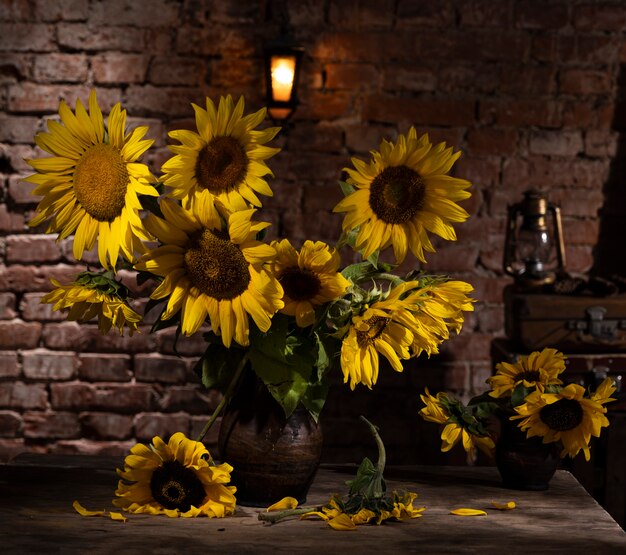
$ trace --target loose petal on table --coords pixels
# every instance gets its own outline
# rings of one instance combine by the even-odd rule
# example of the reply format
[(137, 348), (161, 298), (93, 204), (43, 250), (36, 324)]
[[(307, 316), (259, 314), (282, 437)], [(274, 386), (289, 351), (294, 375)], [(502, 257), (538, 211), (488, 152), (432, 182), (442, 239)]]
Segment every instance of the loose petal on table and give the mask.
[(477, 509), (467, 508), (458, 508), (450, 511), (450, 515), (451, 514), (458, 516), (486, 516), (487, 514), (485, 511)]
[(515, 501), (511, 501), (504, 503), (499, 502), (495, 501), (492, 501), (492, 505), (495, 509), (503, 511), (515, 509), (516, 505)]

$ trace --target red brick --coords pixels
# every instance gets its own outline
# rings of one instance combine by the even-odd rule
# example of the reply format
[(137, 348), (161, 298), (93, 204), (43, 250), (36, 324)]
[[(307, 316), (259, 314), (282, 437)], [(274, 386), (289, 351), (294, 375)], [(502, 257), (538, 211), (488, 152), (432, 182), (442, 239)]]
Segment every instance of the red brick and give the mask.
[[(148, 27), (171, 27), (178, 17), (178, 3), (173, 3), (166, 0), (151, 0), (149, 7), (141, 2), (129, 2), (125, 0), (107, 0), (107, 2), (91, 5), (89, 15), (89, 22), (96, 27), (119, 25), (128, 25), (134, 28), (134, 33), (138, 33), (137, 28)], [(148, 8), (149, 13), (145, 12)]]
[(593, 256), (593, 247), (589, 246), (566, 246), (566, 267), (569, 272), (587, 274), (592, 266), (594, 261)]
[(301, 103), (294, 115), (295, 120), (334, 120), (340, 118), (347, 117), (352, 111), (352, 95), (346, 92), (310, 91), (305, 90), (299, 93)]
[(95, 325), (82, 324), (78, 325), (74, 322), (66, 322), (62, 323), (45, 325), (43, 333), (43, 342), (46, 347), (52, 349), (107, 352), (149, 352), (155, 349), (157, 340), (154, 335), (149, 334), (148, 330), (144, 328), (142, 333), (131, 337), (127, 334), (122, 338), (115, 330), (103, 336)]
[(137, 381), (150, 382), (177, 383), (184, 382), (187, 374), (187, 366), (185, 361), (179, 358), (174, 357), (155, 354), (134, 355), (134, 374)]
[(26, 451), (23, 438), (17, 439), (10, 439), (0, 440), (0, 461), (5, 462), (10, 460), (19, 454)]
[(511, 21), (511, 16), (509, 4), (505, 2), (494, 2), (491, 0), (467, 0), (463, 3), (459, 14), (461, 26), (498, 27), (508, 27)]
[[(334, 2), (330, 3), (328, 11), (328, 19), (334, 28), (346, 28), (350, 29), (359, 28), (373, 28), (390, 27), (394, 19), (394, 2), (391, 0), (345, 0), (341, 2)], [(310, 19), (303, 19), (306, 17), (315, 17), (310, 8), (306, 12), (302, 10), (307, 16), (302, 17), (302, 25), (310, 25)], [(303, 3), (292, 3), (293, 7), (303, 5)], [(322, 10), (318, 10), (317, 17)], [(314, 6), (315, 2), (310, 5)]]
[[(289, 130), (289, 139), (298, 145), (300, 149), (304, 151), (336, 153), (341, 150), (343, 143), (343, 129), (337, 126), (323, 122), (312, 124), (303, 122), (292, 129)], [(282, 157), (280, 152), (276, 158), (272, 158), (269, 162), (270, 167), (274, 169), (274, 160), (280, 157), (284, 159), (285, 155), (290, 156), (285, 152)], [(275, 171), (278, 178), (284, 177)], [(257, 217), (262, 216), (259, 213)], [(274, 182), (270, 184), (273, 186)]]
[(592, 102), (586, 102), (581, 99), (577, 99), (576, 101), (565, 101), (563, 104), (563, 128), (588, 128), (592, 126), (596, 116), (596, 109)]
[[(21, 176), (14, 175), (9, 178), (9, 187), (8, 192), (12, 201), (20, 205), (33, 205), (39, 202), (42, 197), (33, 195), (32, 192), (37, 185), (22, 180)], [(33, 173), (32, 171), (27, 173)]]
[(75, 278), (75, 275), (85, 269), (80, 267), (73, 267), (61, 264), (50, 266), (27, 266), (14, 264), (7, 267), (0, 266), (0, 290), (17, 292), (34, 291), (49, 291), (53, 288), (50, 282), (50, 278), (56, 279), (63, 283), (68, 283)]
[(530, 0), (519, 3), (514, 3), (515, 11), (514, 18), (516, 27), (526, 29), (558, 29), (568, 25), (568, 7), (564, 4), (551, 4), (547, 3), (542, 0)]
[(0, 142), (17, 143), (31, 143), (35, 134), (39, 129), (41, 121), (40, 118), (25, 116), (15, 116), (4, 114), (0, 114)]
[[(261, 20), (263, 16), (263, 5), (252, 2), (236, 2), (219, 2), (213, 5), (211, 12), (211, 21), (222, 23), (235, 24), (253, 24)], [(297, 9), (294, 11), (288, 7), (289, 13), (296, 17), (297, 13)]]
[(579, 5), (573, 7), (572, 23), (576, 29), (586, 31), (620, 31), (626, 29), (626, 13), (623, 7), (620, 3), (615, 4), (607, 3), (591, 2), (587, 4)]
[(8, 96), (8, 107), (13, 112), (55, 112), (58, 108), (60, 100), (65, 99), (71, 106), (75, 106), (75, 98), (87, 99), (89, 95), (89, 87), (82, 85), (65, 85), (61, 84), (57, 85), (39, 84), (27, 82), (14, 85), (9, 87)]
[(469, 66), (467, 65), (457, 65), (454, 63), (448, 63), (438, 71), (437, 78), (437, 91), (457, 93), (461, 91), (491, 93), (496, 91), (501, 86), (500, 67), (494, 64), (489, 64), (483, 63), (479, 60)]
[(325, 84), (327, 88), (331, 90), (338, 89), (346, 89), (350, 90), (361, 89), (368, 90), (377, 89), (380, 78), (380, 73), (372, 64), (327, 64), (325, 67), (326, 79)]
[(71, 82), (80, 83), (86, 81), (88, 72), (87, 57), (83, 54), (74, 54), (53, 53), (43, 56), (37, 56), (35, 60), (33, 76), (39, 82), (47, 82), (51, 83), (62, 82)]
[(7, 438), (11, 438), (20, 436), (22, 432), (22, 418), (17, 412), (1, 410), (0, 413), (0, 437)]
[(132, 441), (95, 441), (84, 439), (78, 440), (61, 440), (56, 442), (50, 446), (50, 452), (56, 454), (81, 454), (94, 456), (123, 457), (127, 455), (136, 442)]
[(19, 213), (14, 213), (10, 212), (5, 204), (0, 204), (0, 232), (10, 232), (23, 231), (25, 228), (24, 216)]
[(476, 312), (478, 322), (478, 326), (479, 331), (487, 333), (502, 332), (504, 328), (504, 309), (502, 305), (494, 306), (489, 306), (483, 305), (478, 308)]
[(122, 440), (132, 437), (133, 431), (133, 416), (110, 413), (80, 413), (80, 423), (83, 437), (94, 439), (103, 439)]
[(467, 392), (470, 386), (470, 378), (469, 363), (462, 361), (444, 364), (442, 369), (444, 377), (444, 381), (446, 389), (451, 390), (461, 395)]
[(439, 247), (435, 253), (426, 253), (427, 264), (423, 268), (428, 272), (461, 272), (474, 270), (478, 261), (478, 248), (461, 244), (448, 243), (443, 246)]
[(467, 141), (468, 141), (468, 151), (473, 154), (478, 155), (499, 155), (503, 156), (512, 155), (517, 151), (518, 145), (518, 132), (514, 129), (476, 128), (469, 130)]
[(561, 107), (559, 103), (553, 101), (539, 102), (532, 100), (521, 99), (519, 100), (487, 100), (479, 102), (479, 122), (484, 123), (516, 127), (532, 126), (549, 127), (561, 127)]
[(562, 218), (563, 234), (565, 245), (594, 245), (597, 243), (599, 230), (599, 220), (583, 219), (576, 219)]
[[(416, 37), (412, 30), (402, 29), (393, 33), (376, 31), (337, 31), (325, 33), (319, 36), (312, 53), (313, 58), (318, 61), (365, 62), (370, 63), (383, 62), (387, 63), (391, 60), (404, 60), (409, 61), (413, 59), (412, 54), (415, 50)], [(437, 50), (433, 46), (432, 50)]]
[(129, 369), (131, 364), (131, 355), (123, 354), (80, 353), (79, 356), (79, 379), (96, 382), (100, 381), (111, 382), (128, 382), (131, 378), (131, 373)]
[(50, 385), (52, 406), (57, 409), (104, 410), (114, 411), (122, 413), (130, 413), (148, 410), (152, 407), (154, 393), (149, 386), (129, 384), (123, 385), (96, 386), (75, 382), (73, 383), (55, 383)]
[(494, 157), (486, 158), (462, 156), (456, 164), (455, 175), (468, 180), (477, 187), (483, 187), (493, 185), (499, 182), (500, 176), (500, 161)]
[(41, 303), (41, 298), (46, 294), (42, 293), (27, 293), (22, 296), (20, 304), (20, 312), (24, 320), (49, 321), (62, 321), (66, 319), (66, 314), (60, 311), (53, 311), (52, 308), (53, 305), (48, 303)]
[(532, 95), (553, 95), (556, 91), (556, 69), (548, 65), (516, 65), (510, 64), (502, 68), (502, 72), (500, 93), (508, 93), (518, 97)]
[(38, 262), (56, 262), (60, 260), (61, 256), (61, 252), (59, 244), (55, 240), (55, 236), (51, 235), (11, 235), (6, 238), (6, 260), (11, 263)]
[(491, 365), (487, 363), (471, 363), (471, 387), (473, 395), (478, 395), (488, 390), (489, 388), (485, 381), (491, 376), (492, 372)]
[(506, 277), (491, 277), (474, 275), (467, 278), (467, 281), (474, 285), (475, 291), (472, 296), (480, 301), (493, 303), (502, 302), (503, 297), (502, 293), (505, 286), (512, 283), (512, 278)]
[(131, 85), (127, 90), (125, 107), (136, 116), (146, 116), (163, 115), (167, 114), (168, 117), (175, 116), (188, 116), (194, 113), (190, 103), (201, 103), (205, 95), (199, 90), (179, 87), (160, 87)]
[(91, 61), (95, 83), (101, 84), (122, 83), (140, 83), (144, 81), (147, 72), (148, 60), (147, 56), (112, 52), (101, 54), (93, 57)]
[(19, 367), (17, 352), (11, 351), (0, 351), (0, 378), (17, 378), (20, 374), (20, 365)]
[(342, 218), (336, 214), (331, 213), (330, 209), (326, 211), (314, 212), (309, 213), (304, 217), (298, 214), (288, 213), (284, 214), (282, 231), (284, 235), (297, 242), (303, 242), (304, 240), (314, 238), (331, 244), (337, 240), (341, 233), (341, 226)]
[(588, 130), (585, 135), (585, 154), (592, 157), (607, 157), (611, 158), (616, 155), (618, 137), (616, 133), (608, 130)]
[(455, 12), (450, 3), (444, 0), (435, 0), (428, 2), (415, 2), (411, 0), (400, 0), (396, 8), (396, 12), (397, 24), (402, 27), (427, 27), (446, 28), (454, 24)]
[(19, 410), (28, 409), (46, 409), (48, 397), (45, 384), (25, 384), (21, 382), (2, 382), (0, 385), (0, 407), (19, 409)]
[(257, 60), (247, 59), (217, 59), (210, 62), (210, 84), (220, 90), (234, 90), (238, 95), (243, 94), (249, 101), (253, 102), (259, 100), (258, 96), (254, 98), (255, 93), (261, 92), (263, 85), (261, 85), (260, 79), (259, 66)]
[(178, 54), (201, 56), (226, 56), (230, 59), (234, 53), (239, 57), (248, 57), (259, 53), (258, 46), (251, 36), (237, 29), (209, 26), (203, 28), (184, 26), (178, 30), (175, 49)]
[(143, 34), (133, 27), (101, 26), (94, 26), (81, 23), (72, 23), (60, 22), (56, 27), (59, 47), (74, 49), (80, 51), (118, 50), (124, 52), (143, 52), (145, 45)]
[(601, 190), (562, 189), (556, 190), (550, 190), (550, 200), (561, 207), (562, 214), (571, 217), (597, 217), (598, 211), (603, 204), (604, 198)]
[(36, 19), (43, 21), (65, 21), (86, 20), (88, 15), (89, 5), (88, 0), (56, 0), (54, 3), (47, 0), (36, 0), (34, 12)]
[[(350, 152), (354, 152), (361, 155), (366, 155), (370, 150), (375, 149), (379, 146), (382, 137), (395, 140), (397, 136), (395, 129), (391, 130), (386, 126), (378, 124), (365, 122), (350, 122), (345, 128), (345, 143)], [(349, 166), (349, 159), (346, 157), (346, 166)], [(360, 158), (363, 156), (356, 156)]]
[[(385, 67), (382, 75), (383, 81), (383, 89), (387, 91), (405, 90), (412, 91), (434, 91), (437, 87), (437, 77), (432, 69), (416, 67), (413, 65), (403, 64)], [(372, 69), (372, 76), (369, 87), (362, 87), (372, 89), (378, 81), (379, 70)]]
[(0, 321), (0, 349), (25, 349), (37, 347), (41, 334), (41, 324), (33, 322), (25, 322), (21, 320), (16, 319), (12, 320), (4, 320)]
[(32, 439), (50, 439), (54, 438), (65, 439), (71, 439), (80, 437), (80, 427), (77, 415), (72, 413), (56, 412), (26, 412), (23, 417), (24, 419), (24, 437)]
[(42, 52), (51, 51), (55, 49), (54, 40), (54, 27), (49, 25), (41, 24), (10, 22), (12, 23), (0, 23), (0, 51)]
[(160, 437), (164, 440), (177, 432), (182, 432), (188, 436), (189, 424), (189, 416), (185, 414), (172, 414), (150, 413), (143, 413), (138, 415), (134, 419), (135, 435), (139, 440), (150, 441), (156, 436)]
[(584, 95), (603, 94), (608, 95), (612, 93), (613, 85), (613, 76), (610, 72), (598, 70), (573, 69), (561, 71), (560, 77), (560, 93), (565, 94)]
[(77, 364), (77, 359), (75, 354), (70, 352), (54, 352), (43, 349), (38, 349), (31, 351), (22, 351), (23, 367), (23, 373), (26, 378), (36, 380), (69, 380), (75, 377)]
[(71, 409), (88, 410), (94, 407), (94, 401), (96, 393), (95, 387), (89, 384), (75, 382), (73, 383), (50, 384), (51, 404), (54, 409), (62, 409), (67, 410)]
[(209, 416), (215, 408), (219, 402), (220, 394), (214, 390), (206, 390), (200, 386), (171, 386), (167, 387), (163, 396), (159, 401), (160, 410), (169, 413), (183, 411), (190, 414), (203, 414)]
[[(17, 173), (32, 173), (32, 168), (27, 164), (25, 160), (34, 157), (37, 153), (33, 147), (29, 145), (18, 144), (16, 145), (3, 145), (0, 149), (1, 156), (9, 161), (11, 169)], [(10, 176), (10, 182), (18, 182), (22, 177), (18, 175)]]
[(488, 360), (490, 355), (490, 345), (492, 338), (492, 334), (481, 333), (469, 331), (465, 331), (458, 336), (453, 336), (441, 346), (440, 351), (443, 356), (450, 356), (454, 360), (468, 360), (475, 361)]
[(371, 95), (365, 97), (362, 116), (365, 120), (372, 120), (380, 122), (392, 122), (407, 121), (411, 123), (418, 122), (422, 125), (466, 125), (474, 122), (475, 103), (473, 101), (448, 98), (425, 99), (407, 98), (400, 99), (392, 96)]
[(186, 57), (161, 57), (152, 60), (150, 66), (148, 75), (148, 79), (151, 83), (159, 85), (170, 85), (201, 86), (206, 79), (207, 63), (205, 59), (194, 59)]
[(32, 15), (32, 7), (28, 0), (3, 0), (0, 4), (0, 20), (12, 22), (21, 21), (27, 21), (31, 19)]
[[(322, 185), (318, 186), (308, 186), (304, 188), (303, 209), (305, 213), (314, 212), (332, 209), (343, 197), (340, 187), (337, 185)], [(343, 215), (337, 214), (336, 217), (341, 220)]]
[(0, 293), (0, 319), (14, 319), (16, 316), (16, 302), (15, 295), (11, 293)]
[(580, 34), (577, 38), (577, 59), (580, 63), (584, 63), (605, 66), (619, 61), (620, 51), (623, 38), (620, 36), (608, 36), (586, 35)]
[[(217, 449), (219, 430), (222, 421), (222, 417), (218, 417), (215, 421), (210, 429), (205, 436), (202, 442), (209, 450), (211, 455), (215, 457), (218, 455)], [(189, 437), (194, 439), (199, 437), (203, 430), (208, 420), (208, 416), (192, 416), (190, 419), (190, 424)]]
[(573, 157), (577, 156), (583, 149), (583, 143), (580, 131), (539, 131), (531, 134), (529, 144), (530, 153), (542, 155), (551, 155)]

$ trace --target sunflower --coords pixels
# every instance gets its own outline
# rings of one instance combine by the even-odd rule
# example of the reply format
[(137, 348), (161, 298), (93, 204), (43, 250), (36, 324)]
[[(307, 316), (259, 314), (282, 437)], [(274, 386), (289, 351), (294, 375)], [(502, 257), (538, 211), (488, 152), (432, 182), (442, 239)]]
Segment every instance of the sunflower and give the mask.
[[(102, 334), (107, 334), (113, 325), (117, 328), (121, 336), (126, 325), (132, 337), (134, 331), (138, 331), (137, 325), (141, 320), (141, 316), (125, 303), (126, 295), (120, 293), (124, 288), (119, 284), (112, 286), (105, 285), (105, 287), (91, 280), (89, 271), (79, 275), (76, 281), (67, 285), (63, 285), (55, 279), (51, 279), (51, 283), (57, 288), (42, 297), (41, 303), (53, 304), (53, 310), (68, 310), (67, 319), (71, 321), (86, 322), (97, 316), (99, 329)], [(99, 281), (107, 279), (102, 276)]]
[(555, 349), (546, 348), (541, 351), (536, 351), (526, 356), (520, 356), (518, 361), (514, 363), (503, 362), (496, 365), (496, 374), (486, 380), (492, 389), (490, 396), (497, 398), (504, 396), (510, 396), (514, 389), (521, 384), (526, 388), (537, 387), (543, 390), (545, 386), (563, 384), (558, 376), (565, 370), (565, 356)]
[(232, 467), (225, 463), (215, 466), (204, 444), (189, 439), (179, 432), (173, 435), (167, 444), (159, 437), (154, 437), (151, 445), (136, 444), (125, 458), (124, 470), (117, 469), (120, 478), (113, 504), (131, 513), (164, 514), (170, 517), (194, 517), (203, 515), (221, 518), (234, 513), (236, 503), (234, 486), (228, 486)]
[(613, 399), (608, 398), (614, 390), (611, 379), (603, 383), (591, 398), (584, 398), (585, 389), (577, 384), (569, 384), (556, 393), (545, 393), (540, 390), (534, 391), (525, 398), (525, 403), (514, 408), (517, 413), (511, 420), (522, 420), (518, 424), (522, 431), (527, 431), (527, 437), (539, 436), (543, 438), (543, 443), (561, 442), (563, 446), (561, 457), (568, 455), (573, 458), (582, 450), (586, 460), (590, 460), (590, 451), (589, 444), (591, 436), (599, 437), (602, 427), (608, 426), (609, 422), (605, 415), (606, 409), (603, 405)]
[(286, 238), (281, 241), (274, 241), (271, 245), (277, 250), (277, 257), (272, 267), (272, 272), (281, 284), (284, 291), (283, 301), (285, 305), (281, 312), (291, 316), (295, 316), (297, 325), (301, 327), (311, 326), (315, 321), (315, 308), (323, 304), (334, 300), (342, 296), (350, 285), (349, 281), (338, 272), (340, 261), (339, 253), (325, 243), (319, 241), (315, 242), (306, 240), (299, 252), (294, 248)]
[(167, 306), (161, 317), (165, 321), (180, 311), (182, 334), (191, 335), (198, 330), (208, 315), (214, 332), (221, 335), (224, 346), (230, 347), (232, 339), (244, 346), (249, 344), (249, 314), (261, 331), (266, 332), (270, 328), (272, 315), (284, 306), (282, 300), (283, 290), (278, 280), (265, 270), (264, 264), (273, 262), (277, 253), (272, 247), (256, 240), (256, 234), (271, 224), (251, 221), (254, 209), (231, 213), (228, 217), (226, 229), (222, 228), (221, 219), (211, 220), (208, 214), (195, 214), (181, 207), (172, 199), (162, 199), (160, 205), (164, 220), (152, 214), (146, 218), (146, 226), (163, 244), (143, 256), (134, 267), (162, 276), (163, 280), (151, 295), (154, 300), (169, 297)]
[(244, 210), (252, 206), (261, 207), (257, 193), (268, 196), (274, 195), (264, 176), (273, 175), (265, 161), (279, 152), (278, 148), (263, 146), (275, 137), (280, 128), (273, 127), (262, 130), (254, 130), (265, 119), (266, 108), (244, 117), (244, 100), (242, 96), (235, 106), (230, 95), (221, 98), (217, 108), (211, 99), (206, 98), (206, 110), (194, 104), (197, 132), (188, 130), (174, 130), (168, 135), (182, 144), (168, 147), (175, 155), (162, 165), (164, 183), (171, 188), (169, 196), (183, 200), (185, 208), (197, 208), (199, 212), (214, 213), (216, 200), (231, 210)]
[[(415, 322), (410, 313), (404, 310), (404, 303), (399, 298), (399, 292), (384, 300), (375, 302), (361, 314), (353, 317), (347, 333), (342, 342), (340, 361), (345, 383), (350, 379), (350, 387), (353, 391), (357, 383), (361, 383), (370, 388), (376, 383), (379, 371), (379, 353), (387, 358), (394, 370), (401, 372), (403, 369), (401, 359), (410, 359), (410, 348), (414, 339)], [(406, 289), (412, 282), (400, 285), (397, 289)]]
[(392, 245), (397, 262), (402, 263), (409, 249), (421, 262), (426, 262), (423, 251), (435, 252), (426, 232), (430, 232), (448, 240), (456, 240), (456, 234), (451, 224), (465, 221), (470, 215), (455, 203), (471, 196), (467, 189), (471, 185), (469, 181), (446, 175), (460, 155), (460, 151), (455, 153), (443, 143), (433, 146), (426, 134), (418, 139), (415, 129), (411, 128), (406, 136), (401, 134), (396, 144), (385, 140), (381, 142), (380, 151), (373, 151), (371, 161), (367, 163), (355, 158), (351, 159), (355, 169), (345, 168), (349, 176), (347, 182), (357, 189), (334, 207), (334, 212), (347, 212), (343, 222), (344, 232), (359, 228), (355, 246), (366, 258), (376, 251)]
[(413, 317), (417, 331), (414, 335), (414, 340), (411, 348), (412, 356), (418, 356), (424, 351), (429, 355), (439, 353), (439, 345), (450, 337), (450, 331), (460, 333), (464, 319), (463, 311), (473, 311), (474, 300), (468, 296), (474, 289), (471, 285), (462, 281), (436, 281), (426, 285), (414, 288), (406, 298), (405, 305)]
[(117, 103), (109, 114), (107, 130), (96, 97), (96, 93), (92, 90), (89, 97), (89, 113), (77, 99), (75, 115), (63, 100), (60, 104), (59, 111), (62, 123), (48, 120), (48, 132), (37, 133), (35, 143), (54, 157), (26, 160), (37, 172), (24, 180), (36, 184), (33, 194), (44, 196), (37, 208), (39, 214), (28, 223), (32, 227), (50, 219), (46, 233), (59, 233), (58, 240), (64, 239), (75, 232), (73, 252), (76, 259), (81, 259), (85, 250), (91, 250), (98, 238), (98, 257), (104, 268), (114, 267), (120, 253), (130, 261), (134, 260), (134, 252), (146, 252), (142, 240), (150, 240), (139, 217), (140, 203), (137, 195), (159, 196), (151, 183), (155, 181), (147, 166), (136, 161), (152, 144), (153, 140), (141, 140), (149, 128), (140, 126), (130, 133), (126, 133), (126, 111)]
[(442, 443), (441, 452), (450, 451), (460, 440), (468, 456), (468, 460), (473, 461), (476, 457), (477, 448), (490, 456), (494, 453), (495, 445), (493, 439), (487, 434), (475, 417), (467, 413), (459, 402), (451, 398), (444, 392), (439, 392), (436, 396), (432, 396), (426, 387), (425, 394), (419, 397), (425, 405), (418, 413), (427, 421), (438, 423), (444, 426), (441, 435)]

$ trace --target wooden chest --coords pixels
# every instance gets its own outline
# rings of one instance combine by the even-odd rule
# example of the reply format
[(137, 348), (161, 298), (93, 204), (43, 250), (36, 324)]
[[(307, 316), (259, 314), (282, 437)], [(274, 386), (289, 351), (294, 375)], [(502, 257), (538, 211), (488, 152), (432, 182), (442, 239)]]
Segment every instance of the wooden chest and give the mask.
[(504, 289), (505, 313), (505, 328), (506, 334), (516, 348), (522, 351), (532, 351), (550, 347), (569, 353), (610, 352), (626, 352), (626, 295), (622, 294), (608, 297), (577, 296), (518, 292), (511, 285)]

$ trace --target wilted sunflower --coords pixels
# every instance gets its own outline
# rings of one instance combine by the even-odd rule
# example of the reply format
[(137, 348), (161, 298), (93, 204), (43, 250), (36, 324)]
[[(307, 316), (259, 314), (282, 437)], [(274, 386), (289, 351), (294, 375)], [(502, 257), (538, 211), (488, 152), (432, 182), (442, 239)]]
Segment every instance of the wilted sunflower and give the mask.
[(379, 353), (386, 357), (393, 369), (399, 372), (403, 370), (401, 359), (410, 359), (410, 348), (414, 340), (414, 331), (418, 331), (415, 321), (410, 312), (405, 309), (405, 302), (400, 299), (401, 294), (417, 284), (417, 282), (406, 282), (393, 289), (385, 300), (375, 302), (361, 314), (353, 317), (347, 334), (343, 339), (341, 350), (341, 366), (346, 384), (350, 379), (350, 387), (353, 391), (357, 383), (361, 383), (370, 388), (376, 383), (379, 371)]
[(75, 115), (63, 100), (58, 110), (63, 124), (48, 120), (49, 133), (38, 133), (35, 138), (36, 145), (54, 157), (26, 160), (38, 172), (24, 179), (37, 185), (32, 194), (44, 196), (37, 208), (40, 213), (30, 222), (29, 226), (37, 226), (51, 217), (46, 233), (59, 233), (59, 241), (75, 232), (73, 252), (76, 259), (81, 259), (84, 251), (92, 249), (98, 238), (98, 256), (103, 267), (115, 266), (119, 253), (132, 262), (136, 252), (146, 252), (142, 240), (149, 240), (139, 216), (140, 204), (138, 195), (159, 196), (156, 190), (150, 183), (155, 180), (146, 166), (136, 161), (152, 144), (153, 140), (141, 140), (149, 128), (140, 126), (130, 133), (126, 132), (126, 113), (118, 103), (111, 109), (106, 130), (103, 117), (96, 99), (96, 93), (92, 90), (89, 97), (89, 114), (77, 99)]
[(426, 387), (425, 394), (420, 396), (425, 405), (418, 413), (426, 420), (444, 425), (441, 435), (442, 443), (441, 452), (450, 451), (460, 440), (469, 460), (475, 460), (477, 448), (491, 456), (495, 448), (494, 440), (481, 428), (481, 424), (472, 416), (468, 414), (463, 414), (463, 407), (459, 402), (451, 398), (444, 392), (439, 392), (436, 396), (432, 396)]
[(372, 151), (372, 158), (369, 164), (353, 157), (354, 169), (345, 168), (349, 175), (348, 183), (358, 189), (339, 202), (335, 208), (334, 212), (347, 212), (343, 222), (343, 231), (348, 232), (358, 227), (359, 231), (356, 240), (356, 249), (362, 251), (364, 257), (392, 245), (397, 262), (402, 263), (409, 249), (421, 262), (426, 262), (423, 251), (435, 252), (426, 232), (430, 232), (449, 240), (456, 240), (456, 233), (451, 224), (465, 221), (470, 215), (455, 203), (471, 196), (467, 189), (471, 185), (469, 181), (446, 175), (460, 155), (460, 151), (455, 153), (442, 142), (433, 147), (426, 134), (418, 139), (415, 129), (411, 128), (406, 135), (400, 135), (396, 144), (383, 140), (378, 151)]
[(429, 355), (438, 353), (440, 344), (450, 337), (450, 331), (460, 332), (464, 319), (463, 311), (473, 311), (474, 300), (468, 296), (474, 289), (471, 285), (462, 281), (437, 281), (420, 287), (414, 288), (405, 299), (407, 310), (411, 312), (416, 330), (413, 343), (411, 348), (412, 356), (419, 356), (423, 351)]
[(266, 332), (270, 328), (272, 315), (283, 307), (283, 290), (277, 279), (264, 269), (264, 264), (273, 262), (277, 253), (272, 247), (254, 239), (257, 233), (271, 224), (251, 221), (254, 209), (232, 213), (224, 230), (219, 219), (212, 221), (203, 213), (194, 214), (182, 208), (171, 199), (162, 199), (160, 206), (165, 219), (150, 214), (146, 219), (146, 227), (158, 238), (162, 245), (146, 253), (135, 266), (138, 270), (146, 270), (164, 278), (152, 294), (152, 299), (163, 299), (169, 296), (167, 307), (161, 318), (166, 321), (180, 311), (182, 333), (189, 336), (198, 330), (208, 315), (214, 332), (222, 337), (223, 344), (228, 348), (233, 338), (241, 345), (249, 345), (249, 314), (261, 331)]
[(99, 329), (102, 334), (107, 334), (113, 325), (117, 328), (122, 336), (125, 325), (129, 329), (129, 335), (138, 330), (137, 326), (142, 317), (126, 304), (126, 294), (121, 292), (126, 290), (122, 285), (102, 276), (97, 276), (97, 282), (92, 279), (95, 275), (86, 272), (79, 275), (76, 281), (67, 285), (63, 285), (55, 279), (51, 279), (51, 283), (57, 288), (42, 297), (41, 302), (53, 304), (53, 310), (57, 311), (68, 310), (67, 320), (71, 321), (86, 322), (97, 316)]
[(285, 305), (281, 312), (291, 316), (295, 316), (297, 325), (301, 327), (311, 326), (315, 321), (315, 308), (342, 296), (350, 285), (349, 281), (338, 272), (340, 261), (339, 253), (325, 243), (319, 241), (315, 242), (307, 240), (298, 252), (287, 239), (271, 242), (277, 253), (277, 257), (272, 267), (272, 272), (281, 284), (284, 291), (283, 301)]
[(539, 436), (543, 438), (543, 444), (560, 441), (564, 447), (560, 457), (567, 455), (574, 458), (582, 449), (586, 460), (590, 460), (590, 451), (589, 444), (591, 436), (599, 437), (602, 427), (608, 426), (609, 422), (605, 415), (606, 409), (603, 405), (611, 400), (610, 396), (615, 389), (612, 380), (607, 378), (591, 398), (584, 398), (585, 389), (577, 384), (570, 384), (564, 387), (557, 393), (543, 393), (540, 389), (530, 393), (525, 399), (525, 403), (514, 408), (518, 414), (510, 420), (521, 419), (518, 425), (523, 431), (527, 431), (527, 437)]
[(520, 356), (518, 361), (514, 363), (503, 362), (496, 365), (496, 374), (486, 380), (492, 390), (489, 395), (496, 398), (509, 395), (517, 386), (521, 384), (528, 388), (536, 386), (541, 389), (548, 385), (559, 385), (563, 383), (558, 377), (565, 369), (565, 358), (563, 354), (555, 349), (545, 348), (541, 352), (536, 351), (526, 356)]
[(187, 439), (183, 433), (178, 432), (173, 435), (167, 444), (159, 437), (155, 437), (151, 445), (137, 444), (131, 448), (130, 454), (126, 456), (123, 470), (117, 469), (120, 478), (113, 504), (131, 513), (162, 514), (172, 517), (189, 517), (204, 516), (221, 518), (234, 513), (236, 502), (234, 486), (228, 486), (232, 467), (226, 463), (215, 465), (203, 443)]
[(194, 104), (197, 132), (188, 130), (176, 130), (169, 133), (170, 137), (179, 141), (182, 145), (173, 145), (168, 148), (176, 155), (163, 164), (164, 183), (171, 188), (170, 196), (183, 200), (185, 208), (196, 208), (199, 212), (210, 213), (215, 212), (215, 200), (219, 201), (230, 210), (243, 210), (253, 206), (262, 206), (257, 193), (269, 196), (273, 194), (264, 176), (273, 175), (265, 161), (279, 152), (279, 148), (271, 148), (263, 145), (275, 137), (280, 128), (274, 127), (263, 130), (254, 130), (264, 120), (266, 113), (265, 108), (242, 118), (245, 104), (242, 96), (235, 106), (232, 97), (221, 97), (217, 108), (211, 99), (206, 98), (206, 110)]

